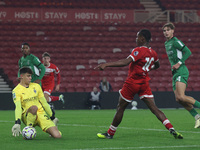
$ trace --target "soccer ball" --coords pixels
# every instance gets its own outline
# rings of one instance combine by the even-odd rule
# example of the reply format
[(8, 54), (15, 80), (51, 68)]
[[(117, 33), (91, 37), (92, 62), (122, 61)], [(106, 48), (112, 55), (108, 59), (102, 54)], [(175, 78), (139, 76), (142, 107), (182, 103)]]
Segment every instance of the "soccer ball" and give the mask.
[(30, 140), (35, 138), (36, 136), (36, 131), (34, 127), (26, 126), (22, 131), (22, 135), (24, 138), (25, 139)]

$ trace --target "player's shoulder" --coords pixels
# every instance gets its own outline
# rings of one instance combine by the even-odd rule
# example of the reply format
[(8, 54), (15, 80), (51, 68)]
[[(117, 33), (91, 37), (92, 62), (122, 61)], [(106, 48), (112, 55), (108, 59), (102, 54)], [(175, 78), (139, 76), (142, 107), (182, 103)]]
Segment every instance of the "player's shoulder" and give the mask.
[(37, 83), (32, 83), (32, 81), (29, 85), (29, 87), (39, 87), (41, 86)]
[(16, 93), (22, 91), (23, 90), (23, 86), (19, 84), (11, 91)]
[(54, 65), (56, 64), (50, 63), (50, 67), (52, 67), (56, 68), (58, 66)]
[(35, 59), (39, 61), (40, 61), (38, 57), (33, 54), (31, 54), (29, 55), (30, 59), (34, 59), (33, 60)]

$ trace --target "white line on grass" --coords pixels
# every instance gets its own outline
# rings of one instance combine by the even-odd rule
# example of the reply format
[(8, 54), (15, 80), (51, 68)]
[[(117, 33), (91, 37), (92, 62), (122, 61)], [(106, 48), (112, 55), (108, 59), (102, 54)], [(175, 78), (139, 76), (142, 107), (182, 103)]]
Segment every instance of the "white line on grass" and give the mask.
[[(90, 125), (76, 124), (57, 124), (61, 126), (65, 126), (80, 127), (93, 127), (98, 128), (96, 127), (101, 128), (107, 128), (110, 126), (100, 126)], [(155, 131), (161, 131), (165, 132), (168, 130), (158, 129), (154, 129), (140, 128), (126, 127), (117, 127), (119, 128), (133, 130), (140, 130)], [(195, 133), (200, 134), (200, 132), (196, 131), (195, 132), (193, 131), (180, 131), (178, 132), (185, 133)], [(0, 120), (0, 124), (2, 122), (12, 122), (13, 124), (13, 121)]]
[[(82, 127), (94, 127), (103, 128), (107, 128), (110, 126), (102, 126), (88, 125), (74, 124), (59, 124), (59, 125), (63, 126), (67, 126)], [(125, 127), (119, 127), (117, 128), (127, 129), (136, 130), (140, 130), (155, 131), (161, 131), (165, 132), (169, 130), (158, 129), (154, 129), (140, 128)], [(199, 135), (200, 132), (196, 131), (195, 132), (191, 131), (180, 131), (178, 132), (187, 133), (198, 133)]]
[[(181, 145), (177, 146), (156, 146), (142, 147), (118, 147), (114, 148), (116, 147), (104, 148), (93, 148), (79, 149), (70, 149), (73, 150), (121, 150), (136, 149), (158, 149), (173, 148), (189, 148), (200, 147), (200, 145)], [(65, 149), (60, 149), (63, 150), (67, 150)]]

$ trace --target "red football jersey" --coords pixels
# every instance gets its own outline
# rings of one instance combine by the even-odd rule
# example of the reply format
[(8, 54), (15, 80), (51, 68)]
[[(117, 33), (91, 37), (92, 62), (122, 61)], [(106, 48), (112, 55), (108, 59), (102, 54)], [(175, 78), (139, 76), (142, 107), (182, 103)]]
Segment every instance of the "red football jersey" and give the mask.
[(133, 60), (134, 61), (129, 64), (129, 71), (128, 75), (127, 82), (132, 79), (134, 79), (134, 82), (137, 83), (142, 83), (147, 81), (151, 79), (149, 78), (148, 74), (148, 71), (150, 71), (152, 66), (154, 63), (154, 62), (158, 61), (157, 53), (152, 49), (144, 46), (140, 47), (137, 47), (131, 51), (133, 52), (128, 56), (131, 57)]
[(45, 66), (46, 69), (45, 74), (42, 79), (42, 86), (51, 85), (49, 84), (54, 84), (55, 80), (54, 82), (54, 74), (58, 75), (57, 76), (57, 84), (60, 84), (60, 72), (59, 68), (55, 65), (51, 63), (50, 64), (48, 67)]

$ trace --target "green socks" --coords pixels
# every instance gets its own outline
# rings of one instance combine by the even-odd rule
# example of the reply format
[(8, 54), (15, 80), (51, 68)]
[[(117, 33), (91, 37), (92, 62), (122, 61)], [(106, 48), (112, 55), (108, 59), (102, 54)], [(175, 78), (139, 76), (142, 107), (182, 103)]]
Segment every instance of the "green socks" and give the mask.
[(195, 117), (198, 113), (194, 108), (189, 111), (192, 116)]
[(200, 102), (196, 100), (194, 104), (194, 106), (200, 108)]

